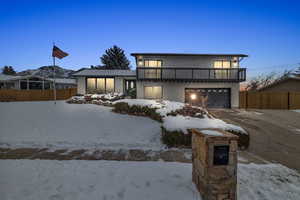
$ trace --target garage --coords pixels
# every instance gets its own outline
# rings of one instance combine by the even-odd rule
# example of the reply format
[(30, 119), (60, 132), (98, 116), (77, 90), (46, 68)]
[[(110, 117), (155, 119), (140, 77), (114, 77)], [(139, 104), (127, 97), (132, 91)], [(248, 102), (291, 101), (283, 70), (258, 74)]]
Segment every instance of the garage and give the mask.
[(230, 88), (186, 88), (185, 91), (185, 102), (194, 105), (201, 106), (205, 106), (209, 108), (229, 108), (231, 107), (230, 100), (230, 92), (231, 94)]

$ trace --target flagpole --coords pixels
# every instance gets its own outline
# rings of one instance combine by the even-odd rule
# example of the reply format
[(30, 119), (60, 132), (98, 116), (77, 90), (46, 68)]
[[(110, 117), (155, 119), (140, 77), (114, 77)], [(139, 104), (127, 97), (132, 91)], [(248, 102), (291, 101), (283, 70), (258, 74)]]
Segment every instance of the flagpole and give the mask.
[[(54, 86), (53, 84), (54, 99), (54, 104), (56, 104), (56, 83), (55, 68), (55, 56), (51, 56), (53, 57), (53, 77), (54, 81), (53, 79)], [(53, 46), (54, 48), (54, 44), (53, 42)]]

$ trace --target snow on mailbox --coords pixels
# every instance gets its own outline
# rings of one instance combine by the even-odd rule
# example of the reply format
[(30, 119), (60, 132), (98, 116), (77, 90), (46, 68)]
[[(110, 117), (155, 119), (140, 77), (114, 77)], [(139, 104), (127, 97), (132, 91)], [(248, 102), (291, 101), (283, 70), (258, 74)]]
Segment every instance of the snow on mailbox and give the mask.
[(191, 129), (192, 136), (193, 166), (193, 180), (197, 187), (201, 195), (204, 200), (236, 200), (237, 172), (237, 141), (238, 137), (228, 132), (217, 129)]

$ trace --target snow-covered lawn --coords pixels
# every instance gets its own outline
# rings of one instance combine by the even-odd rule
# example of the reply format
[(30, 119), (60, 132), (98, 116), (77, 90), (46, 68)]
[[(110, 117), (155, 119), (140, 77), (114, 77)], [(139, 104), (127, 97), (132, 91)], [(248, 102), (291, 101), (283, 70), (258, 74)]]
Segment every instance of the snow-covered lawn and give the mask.
[[(142, 200), (164, 200), (168, 199), (177, 200), (195, 200), (200, 198), (196, 189), (192, 181), (192, 165), (180, 163), (150, 162), (86, 161), (60, 161), (38, 160), (0, 160), (0, 200), (7, 200), (11, 199), (36, 200), (45, 199), (54, 200), (80, 200), (85, 199), (94, 200), (98, 199), (105, 200)], [(247, 164), (240, 164), (238, 167), (238, 200), (295, 200), (299, 199), (300, 193), (300, 176), (294, 171), (280, 165), (270, 164), (265, 165)]]
[(160, 140), (160, 123), (145, 117), (139, 117), (126, 115), (122, 115), (111, 112), (111, 108), (97, 105), (85, 104), (68, 104), (63, 101), (58, 101), (56, 105), (52, 102), (20, 102), (0, 103), (0, 146), (23, 147), (76, 148), (129, 148), (150, 149), (154, 150), (162, 148)]

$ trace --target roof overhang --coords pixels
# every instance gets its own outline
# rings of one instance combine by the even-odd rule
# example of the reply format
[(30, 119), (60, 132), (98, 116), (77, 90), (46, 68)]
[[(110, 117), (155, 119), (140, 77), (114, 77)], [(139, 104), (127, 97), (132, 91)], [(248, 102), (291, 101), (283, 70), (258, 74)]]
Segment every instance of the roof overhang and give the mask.
[(201, 54), (185, 53), (131, 53), (131, 56), (136, 56), (134, 57), (139, 56), (223, 56), (240, 57), (248, 57), (248, 55), (244, 54)]

